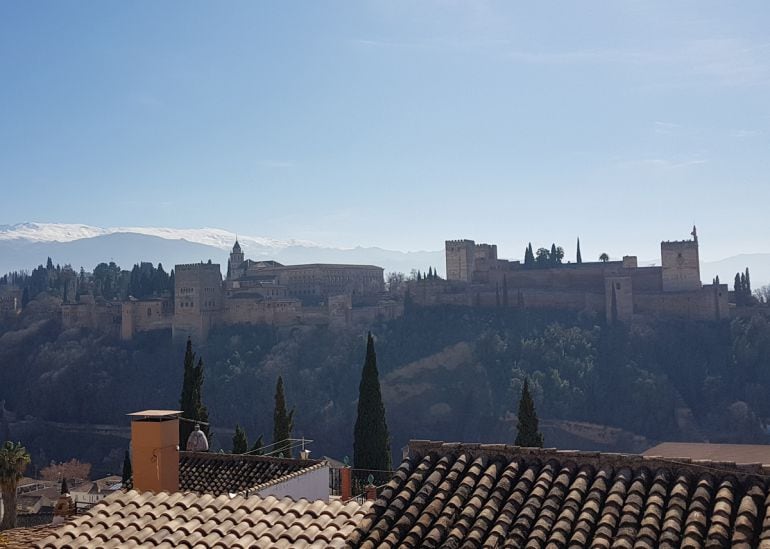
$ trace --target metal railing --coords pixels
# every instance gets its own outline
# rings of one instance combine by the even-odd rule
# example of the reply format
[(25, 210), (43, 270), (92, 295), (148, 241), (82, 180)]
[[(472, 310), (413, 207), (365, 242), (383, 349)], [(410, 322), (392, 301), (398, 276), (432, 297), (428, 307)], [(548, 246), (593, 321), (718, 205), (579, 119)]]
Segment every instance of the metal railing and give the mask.
[[(365, 490), (366, 486), (372, 484), (378, 488), (378, 496), (383, 487), (389, 482), (394, 471), (350, 468), (351, 476), (351, 496), (356, 499), (365, 500)], [(330, 468), (329, 474), (330, 482), (329, 480), (330, 495), (339, 497), (343, 496), (342, 491), (341, 468)]]

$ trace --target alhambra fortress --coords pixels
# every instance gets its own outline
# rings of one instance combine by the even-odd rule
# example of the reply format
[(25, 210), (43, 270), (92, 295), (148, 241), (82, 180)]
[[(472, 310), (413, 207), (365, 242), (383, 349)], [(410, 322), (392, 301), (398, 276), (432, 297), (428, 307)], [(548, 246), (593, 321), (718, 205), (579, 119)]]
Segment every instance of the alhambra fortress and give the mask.
[(319, 264), (291, 265), (246, 259), (237, 240), (232, 248), (224, 280), (219, 263), (176, 264), (174, 295), (145, 300), (107, 301), (81, 296), (79, 303), (64, 303), (61, 307), (64, 328), (82, 327), (111, 332), (128, 341), (140, 332), (171, 329), (174, 338), (204, 340), (215, 326), (240, 324), (301, 325), (359, 325), (379, 319), (393, 319), (403, 314), (405, 302), (421, 306), (456, 305), (460, 306), (583, 311), (606, 318), (608, 322), (630, 322), (640, 318), (675, 317), (696, 320), (718, 320), (729, 317), (734, 308), (727, 285), (701, 283), (697, 232), (694, 227), (691, 240), (661, 242), (660, 266), (639, 266), (636, 256), (625, 256), (619, 261), (560, 263), (545, 267), (497, 258), (497, 245), (477, 243), (471, 240), (450, 240), (445, 243), (446, 278), (430, 277), (407, 281), (395, 288), (385, 288), (383, 267), (367, 265)]

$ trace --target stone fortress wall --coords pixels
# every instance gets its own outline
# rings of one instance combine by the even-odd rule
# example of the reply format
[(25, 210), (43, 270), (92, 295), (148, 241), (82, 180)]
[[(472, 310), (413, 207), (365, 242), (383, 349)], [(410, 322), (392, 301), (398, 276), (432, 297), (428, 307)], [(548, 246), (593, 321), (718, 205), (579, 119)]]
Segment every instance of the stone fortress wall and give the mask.
[[(141, 332), (171, 328), (174, 338), (206, 339), (213, 326), (236, 324), (308, 325), (325, 324), (348, 325), (397, 318), (404, 311), (404, 294), (385, 293), (383, 268), (367, 265), (311, 264), (285, 266), (273, 261), (248, 261), (236, 241), (228, 263), (227, 276), (222, 278), (220, 265), (208, 262), (175, 266), (174, 297), (106, 303), (84, 295), (81, 302), (62, 304), (62, 321), (65, 328), (84, 327), (112, 332), (126, 340)], [(727, 285), (701, 284), (697, 232), (693, 229), (692, 240), (661, 242), (661, 266), (639, 267), (636, 256), (626, 256), (620, 261), (569, 263), (543, 268), (526, 266), (519, 262), (499, 258), (495, 244), (479, 244), (467, 239), (446, 241), (446, 279), (409, 281), (405, 287), (414, 303), (425, 306), (448, 305), (586, 311), (605, 316), (609, 322), (630, 321), (645, 317), (675, 317), (696, 320), (718, 320), (730, 317)]]
[[(413, 285), (415, 299), (422, 304), (457, 304), (500, 305), (509, 307), (587, 310), (605, 314), (608, 321), (628, 321), (638, 315), (676, 317), (698, 320), (717, 320), (729, 316), (728, 285), (702, 285), (700, 277), (697, 231), (693, 227), (692, 240), (661, 242), (661, 267), (639, 267), (636, 256), (625, 256), (622, 261), (570, 263), (543, 268), (498, 259), (496, 245), (478, 244), (471, 240), (446, 240), (447, 281)], [(471, 249), (475, 251), (473, 261), (465, 261)], [(505, 300), (501, 293), (508, 294)]]

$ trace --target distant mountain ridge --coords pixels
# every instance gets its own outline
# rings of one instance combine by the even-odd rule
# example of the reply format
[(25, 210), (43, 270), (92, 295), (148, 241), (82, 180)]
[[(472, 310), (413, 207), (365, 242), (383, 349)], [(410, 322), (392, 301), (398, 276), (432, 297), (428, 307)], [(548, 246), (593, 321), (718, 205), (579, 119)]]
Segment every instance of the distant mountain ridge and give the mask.
[[(307, 240), (273, 238), (243, 235), (216, 228), (179, 229), (158, 227), (98, 227), (82, 224), (39, 223), (28, 222), (9, 225), (0, 225), (0, 273), (23, 269), (29, 270), (42, 263), (50, 256), (55, 263), (72, 265), (76, 269), (82, 267), (89, 271), (101, 261), (114, 261), (122, 267), (127, 268), (140, 261), (161, 262), (167, 270), (177, 264), (212, 260), (226, 268), (228, 254), (237, 237), (247, 257), (255, 259), (273, 259), (286, 264), (317, 263), (338, 263), (371, 264), (383, 267), (386, 272), (410, 272), (413, 268), (425, 271), (430, 267), (437, 268), (440, 275), (444, 276), (445, 262), (443, 250), (406, 252), (375, 247), (337, 248), (326, 246)], [(770, 284), (770, 253), (738, 254), (713, 262), (701, 262), (702, 281), (707, 284), (718, 274), (721, 282), (732, 286), (734, 274), (750, 268), (753, 288)], [(653, 262), (640, 262), (641, 266)]]
[(182, 229), (151, 227), (116, 227), (104, 228), (80, 224), (36, 223), (29, 222), (10, 225), (0, 225), (0, 273), (33, 268), (51, 257), (54, 263), (71, 265), (76, 269), (83, 267), (90, 272), (101, 261), (114, 261), (125, 269), (140, 261), (161, 262), (167, 269), (176, 264), (211, 260), (225, 269), (229, 252), (237, 237), (247, 257), (255, 259), (273, 259), (286, 264), (314, 263), (318, 262), (337, 263), (371, 264), (383, 267), (386, 271), (407, 272), (416, 269), (427, 271), (428, 267), (437, 267), (441, 273), (444, 267), (443, 251), (401, 252), (374, 247), (338, 248), (323, 246), (312, 241), (292, 239), (284, 240), (236, 234), (226, 230), (214, 228)]

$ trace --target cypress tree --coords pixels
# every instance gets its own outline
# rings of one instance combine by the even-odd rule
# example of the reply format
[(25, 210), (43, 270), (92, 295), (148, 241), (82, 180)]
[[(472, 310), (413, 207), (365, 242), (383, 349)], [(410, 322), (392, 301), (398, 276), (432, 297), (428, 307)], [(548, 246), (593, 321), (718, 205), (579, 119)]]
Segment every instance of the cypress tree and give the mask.
[(554, 265), (558, 263), (558, 258), (557, 249), (555, 243), (552, 243), (552, 245), (550, 253), (550, 263)]
[(373, 338), (370, 331), (367, 336), (367, 343), (366, 356), (359, 388), (359, 395), (357, 411), (357, 417), (354, 430), (354, 467), (362, 469), (383, 470), (391, 470), (390, 438), (386, 421), (385, 409), (381, 393)]
[(30, 296), (28, 287), (25, 287), (22, 294), (21, 305), (22, 309), (26, 308), (30, 300)]
[(576, 262), (579, 264), (583, 263), (582, 262), (582, 258), (580, 246), (580, 241), (578, 236), (577, 243), (577, 247)]
[[(204, 377), (203, 372), (203, 361), (199, 357), (197, 367), (195, 363), (196, 354), (192, 351), (192, 342), (188, 337), (184, 361), (183, 385), (180, 400), (180, 406), (183, 417), (189, 420), (200, 422), (201, 431), (209, 438), (210, 434), (208, 423), (208, 415), (206, 407), (202, 403), (202, 389)], [(193, 429), (194, 422), (186, 421), (179, 421), (180, 435), (180, 447), (185, 449), (188, 437)]]
[(132, 466), (129, 451), (125, 450), (123, 465), (122, 476), (122, 485), (124, 488), (128, 488), (132, 480)]
[(236, 424), (235, 431), (232, 440), (232, 454), (245, 454), (248, 450), (248, 444), (246, 435), (245, 431), (241, 428), (239, 424)]
[(433, 278), (433, 274), (432, 267), (429, 266), (429, 270), (427, 275), (427, 279), (430, 280), (434, 279)]
[(278, 445), (272, 447), (272, 451), (277, 455), (282, 454), (287, 458), (292, 457), (291, 443), (287, 439), (291, 438), (291, 432), (294, 425), (293, 419), (294, 415), (294, 409), (287, 413), (284, 389), (284, 384), (281, 376), (279, 376), (277, 381), (275, 397), (273, 443), (285, 441)]
[(529, 242), (527, 247), (525, 251), (525, 258), (524, 262), (525, 266), (533, 266), (535, 262), (535, 258), (531, 242)]
[(518, 413), (518, 432), (515, 441), (515, 445), (527, 447), (543, 447), (543, 436), (539, 430), (539, 422), (531, 395), (528, 386), (528, 380), (525, 379), (519, 404)]
[(749, 268), (747, 267), (745, 271), (745, 293), (748, 299), (751, 297), (751, 286)]

